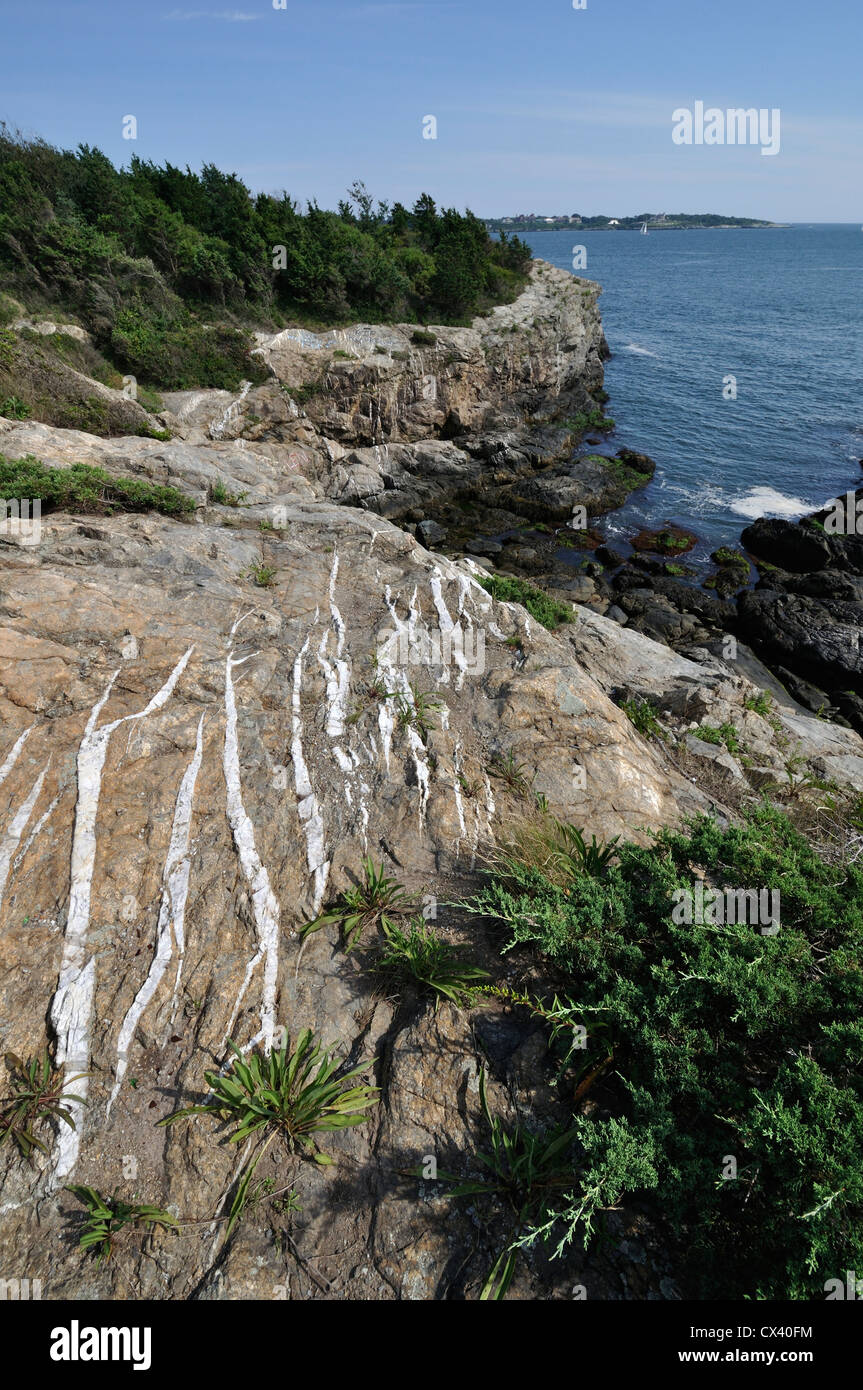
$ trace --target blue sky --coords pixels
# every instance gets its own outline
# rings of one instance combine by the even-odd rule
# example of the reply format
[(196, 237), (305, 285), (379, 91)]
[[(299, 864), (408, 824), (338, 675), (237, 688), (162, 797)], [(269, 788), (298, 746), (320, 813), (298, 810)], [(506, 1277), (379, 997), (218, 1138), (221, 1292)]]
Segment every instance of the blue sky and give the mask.
[[(172, 0), (0, 0), (0, 118), (67, 148), (89, 142), (121, 164), (132, 154), (197, 167), (206, 160), (239, 173), (254, 189), (279, 190), (332, 207), (354, 178), (363, 178), (375, 196), (411, 202), (424, 190), (441, 202), (489, 215), (518, 211), (628, 214), (643, 211), (713, 211), (791, 221), (863, 221), (863, 102), (859, 67), (863, 50), (863, 9), (858, 0), (593, 0), (577, 11), (570, 0), (287, 0), (281, 10), (272, 1)], [(677, 146), (671, 140), (672, 110), (698, 101), (712, 107), (778, 108), (781, 113), (781, 150), (772, 158), (749, 145)], [(122, 139), (122, 118), (137, 117), (137, 140)], [(423, 116), (437, 119), (437, 140), (422, 139)]]

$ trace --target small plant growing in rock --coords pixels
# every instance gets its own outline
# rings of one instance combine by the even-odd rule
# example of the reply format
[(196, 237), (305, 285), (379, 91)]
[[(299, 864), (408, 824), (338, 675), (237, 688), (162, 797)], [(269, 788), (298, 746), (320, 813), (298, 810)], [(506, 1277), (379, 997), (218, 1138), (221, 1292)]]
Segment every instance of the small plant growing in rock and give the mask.
[(705, 742), (715, 745), (724, 744), (730, 753), (737, 756), (741, 751), (738, 732), (735, 725), (725, 721), (721, 726), (702, 725), (695, 732), (695, 736)]
[(218, 480), (211, 486), (211, 501), (216, 504), (239, 508), (248, 496), (248, 492), (231, 493), (222, 480)]
[(395, 925), (396, 919), (409, 917), (415, 913), (417, 906), (416, 898), (394, 879), (385, 874), (383, 862), (378, 870), (369, 855), (363, 862), (363, 880), (361, 885), (344, 890), (335, 906), (305, 924), (301, 930), (302, 939), (328, 925), (336, 924), (340, 926), (346, 950), (350, 950), (366, 930)]
[(0, 402), (0, 416), (10, 419), (24, 420), (30, 417), (31, 413), (30, 407), (18, 397), (13, 395)]
[(358, 723), (365, 711), (374, 705), (392, 697), (391, 692), (387, 691), (383, 677), (378, 673), (377, 660), (374, 655), (371, 660), (372, 673), (371, 677), (363, 682), (357, 700), (351, 713), (348, 717), (347, 722), (350, 726)]
[(554, 819), (555, 834), (552, 861), (567, 877), (574, 878), (581, 874), (594, 878), (602, 878), (616, 854), (616, 847), (620, 840), (620, 835), (607, 842), (598, 841), (595, 835), (591, 834), (591, 842), (588, 846), (583, 832), (570, 824)]
[(510, 1129), (489, 1109), (484, 1070), (480, 1070), (479, 1083), (482, 1111), (491, 1132), (491, 1151), (476, 1153), (476, 1159), (488, 1172), (488, 1176), (464, 1182), (450, 1173), (440, 1173), (443, 1180), (457, 1183), (453, 1190), (453, 1196), (493, 1196), (506, 1202), (515, 1218), (510, 1237), (488, 1273), (480, 1295), (481, 1301), (502, 1301), (513, 1278), (518, 1252), (517, 1242), (528, 1226), (534, 1227), (573, 1181), (573, 1172), (569, 1154), (577, 1135), (576, 1129), (557, 1128), (537, 1133), (518, 1123)]
[(745, 708), (757, 713), (766, 718), (771, 714), (773, 706), (773, 696), (767, 691), (762, 690), (756, 696), (747, 696), (744, 701)]
[(414, 728), (425, 743), (434, 726), (432, 722), (435, 715), (442, 707), (442, 702), (430, 697), (427, 693), (420, 692), (415, 684), (410, 684), (411, 700), (397, 692), (389, 692), (398, 699), (397, 720), (400, 729)]
[(253, 566), (249, 572), (256, 586), (261, 587), (270, 587), (274, 582), (276, 571), (273, 567), (262, 564), (258, 566)]
[(469, 1005), (474, 1000), (479, 982), (488, 977), (488, 972), (461, 959), (462, 948), (448, 943), (420, 918), (412, 918), (404, 931), (394, 923), (384, 921), (382, 929), (386, 944), (375, 969), (397, 981), (412, 983), (420, 989), (435, 995), (437, 1001), (445, 998), (457, 1006)]
[(436, 335), (427, 330), (417, 329), (412, 332), (411, 337), (411, 342), (419, 346), (434, 346), (437, 341)]
[(526, 796), (530, 790), (530, 783), (528, 779), (526, 765), (515, 762), (514, 751), (510, 749), (506, 756), (500, 753), (493, 754), (487, 769), (490, 775), (504, 782), (506, 786), (520, 796)]
[(80, 1200), (88, 1211), (78, 1245), (95, 1256), (100, 1264), (111, 1259), (118, 1236), (123, 1232), (143, 1229), (151, 1233), (158, 1228), (176, 1227), (179, 1223), (171, 1214), (155, 1206), (123, 1202), (115, 1193), (109, 1198), (104, 1197), (95, 1188), (79, 1185), (69, 1185), (65, 1188)]
[(257, 1137), (261, 1143), (244, 1169), (228, 1216), (228, 1236), (248, 1203), (250, 1186), (256, 1167), (274, 1139), (281, 1137), (290, 1153), (306, 1151), (320, 1164), (331, 1164), (334, 1160), (317, 1149), (317, 1135), (364, 1123), (367, 1111), (378, 1101), (378, 1088), (367, 1084), (349, 1085), (367, 1069), (363, 1063), (345, 1072), (332, 1051), (316, 1041), (310, 1028), (300, 1032), (294, 1051), (286, 1031), (280, 1047), (265, 1055), (255, 1050), (246, 1062), (241, 1051), (232, 1040), (229, 1045), (235, 1056), (227, 1073), (205, 1072), (205, 1078), (213, 1097), (201, 1105), (188, 1106), (159, 1122), (163, 1127), (200, 1114), (211, 1114), (234, 1126), (229, 1142), (239, 1144)]
[(60, 1121), (74, 1130), (76, 1125), (68, 1102), (86, 1103), (82, 1098), (66, 1090), (66, 1085), (72, 1085), (87, 1074), (82, 1072), (66, 1082), (61, 1071), (54, 1068), (47, 1051), (39, 1058), (33, 1058), (25, 1063), (15, 1053), (6, 1053), (5, 1061), (10, 1073), (11, 1093), (0, 1100), (0, 1147), (8, 1139), (14, 1144), (25, 1159), (30, 1159), (34, 1149), (47, 1154), (49, 1146), (34, 1131), (47, 1121)]
[(620, 708), (640, 734), (646, 737), (657, 737), (664, 740), (665, 736), (658, 719), (655, 707), (648, 700), (628, 699), (621, 703)]

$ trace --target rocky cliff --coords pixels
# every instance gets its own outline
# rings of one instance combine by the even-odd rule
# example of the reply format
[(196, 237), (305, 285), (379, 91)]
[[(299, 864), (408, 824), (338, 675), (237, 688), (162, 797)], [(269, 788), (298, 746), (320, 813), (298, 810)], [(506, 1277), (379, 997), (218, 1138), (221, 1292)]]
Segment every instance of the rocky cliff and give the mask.
[[(592, 290), (539, 266), (523, 299), (467, 329), (434, 329), (436, 343), (412, 347), (409, 329), (356, 328), (323, 341), (292, 329), (260, 344), (280, 380), (233, 400), (212, 392), (170, 401), (174, 440), (104, 437), (0, 420), (0, 453), (66, 468), (78, 461), (178, 488), (198, 504), (194, 516), (48, 514), (39, 539), (8, 524), (0, 541), (0, 1047), (24, 1059), (49, 1050), (82, 1102), (29, 1165), (8, 1144), (0, 1149), (0, 1273), (43, 1280), (43, 1297), (424, 1299), (476, 1295), (493, 1246), (471, 1210), (412, 1174), (428, 1155), (458, 1168), (478, 1128), (482, 1065), (500, 1114), (542, 1119), (552, 1091), (541, 1035), (494, 999), (472, 1010), (399, 1003), (329, 929), (299, 943), (301, 924), (355, 881), (367, 854), (422, 898), (446, 939), (463, 944), (501, 980), (524, 986), (524, 964), (499, 957), (492, 931), (449, 904), (469, 891), (495, 842), (525, 810), (525, 793), (599, 837), (640, 837), (708, 806), (727, 816), (783, 765), (776, 732), (839, 784), (860, 781), (863, 741), (784, 705), (772, 723), (744, 705), (757, 689), (730, 661), (689, 660), (578, 606), (557, 632), (546, 631), (517, 604), (492, 600), (475, 564), (433, 552), (390, 520), (394, 492), (406, 510), (471, 454), (461, 445), (508, 430), (507, 450), (559, 411), (582, 408), (601, 382), (602, 335)], [(237, 1171), (237, 1151), (211, 1121), (164, 1130), (156, 1122), (207, 1093), (203, 1074), (226, 1063), (228, 1042), (270, 1045), (279, 1028), (311, 1029), (382, 1088), (370, 1122), (331, 1138), (335, 1165), (261, 1166), (272, 1192), (294, 1187), (302, 1210), (289, 1218), (260, 1200), (226, 1242), (224, 1207)], [(99, 1266), (77, 1248), (69, 1181), (169, 1208), (182, 1225)], [(630, 1240), (640, 1218), (616, 1215), (616, 1244), (590, 1256), (593, 1296), (675, 1296), (670, 1260), (632, 1261)], [(707, 714), (745, 721), (756, 770), (691, 734)], [(535, 1258), (521, 1268), (513, 1294), (567, 1297), (574, 1269)], [(621, 689), (654, 702), (668, 740), (643, 738), (611, 697)], [(322, 361), (314, 394), (299, 389)]]

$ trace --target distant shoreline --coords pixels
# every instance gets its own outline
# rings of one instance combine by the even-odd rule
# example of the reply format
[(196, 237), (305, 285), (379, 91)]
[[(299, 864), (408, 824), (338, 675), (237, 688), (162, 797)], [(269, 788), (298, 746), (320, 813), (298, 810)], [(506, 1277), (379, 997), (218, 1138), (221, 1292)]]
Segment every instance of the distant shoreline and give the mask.
[(561, 230), (576, 231), (640, 231), (646, 224), (648, 233), (655, 231), (692, 230), (782, 229), (791, 225), (753, 219), (726, 217), (716, 215), (660, 217), (656, 215), (643, 215), (639, 217), (611, 218), (548, 217), (531, 215), (527, 217), (509, 218), (487, 218), (483, 220), (490, 231), (514, 233)]

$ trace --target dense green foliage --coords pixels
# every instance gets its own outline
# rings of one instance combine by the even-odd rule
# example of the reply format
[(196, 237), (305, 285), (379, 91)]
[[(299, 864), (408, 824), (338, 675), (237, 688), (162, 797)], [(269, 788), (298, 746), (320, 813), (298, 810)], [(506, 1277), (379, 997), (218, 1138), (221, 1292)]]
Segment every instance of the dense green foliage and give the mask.
[[(667, 1222), (686, 1254), (688, 1281), (698, 1296), (799, 1298), (823, 1296), (824, 1283), (863, 1263), (863, 867), (825, 864), (781, 812), (764, 805), (741, 826), (722, 829), (709, 817), (694, 822), (688, 834), (663, 832), (650, 847), (618, 845), (616, 861), (599, 877), (574, 873), (568, 881), (552, 881), (526, 857), (499, 864), (471, 908), (506, 926), (508, 949), (531, 945), (567, 974), (573, 1017), (579, 1016), (589, 1032), (583, 1070), (604, 1075), (590, 1117), (579, 1112), (584, 1084), (575, 1089), (575, 1121), (581, 1148), (568, 1193), (548, 1219), (522, 1236), (522, 1244), (543, 1232), (562, 1251), (576, 1236), (588, 1241), (599, 1213), (625, 1196), (646, 1198), (658, 1219)], [(699, 870), (716, 886), (781, 889), (781, 929), (771, 937), (752, 925), (684, 925), (672, 921), (672, 890), (691, 887)], [(724, 1174), (728, 1155), (737, 1161), (737, 1177)]]
[(48, 467), (31, 455), (12, 461), (0, 453), (0, 496), (4, 501), (19, 500), (40, 501), (43, 513), (55, 510), (107, 514), (118, 511), (158, 511), (167, 515), (181, 515), (195, 510), (194, 500), (173, 487), (152, 484), (141, 479), (113, 477), (100, 468), (77, 464), (66, 469)]
[(484, 588), (497, 600), (521, 603), (536, 621), (548, 629), (553, 630), (562, 623), (572, 622), (574, 618), (572, 605), (554, 599), (526, 581), (517, 578), (498, 575), (486, 575), (478, 578), (479, 584)]
[(411, 209), (374, 202), (360, 183), (334, 213), (312, 203), (304, 213), (286, 193), (253, 195), (239, 178), (208, 164), (198, 173), (133, 157), (128, 167), (118, 171), (101, 151), (81, 144), (75, 152), (59, 150), (40, 140), (26, 140), (0, 125), (0, 289), (76, 314), (94, 335), (98, 345), (121, 368), (168, 390), (202, 385), (232, 388), (242, 375), (259, 380), (264, 369), (248, 356), (250, 338), (236, 325), (298, 317), (326, 324), (354, 319), (458, 322), (516, 295), (531, 253), (518, 238), (492, 240), (484, 223), (468, 212), (438, 211), (429, 195), (422, 195)]

